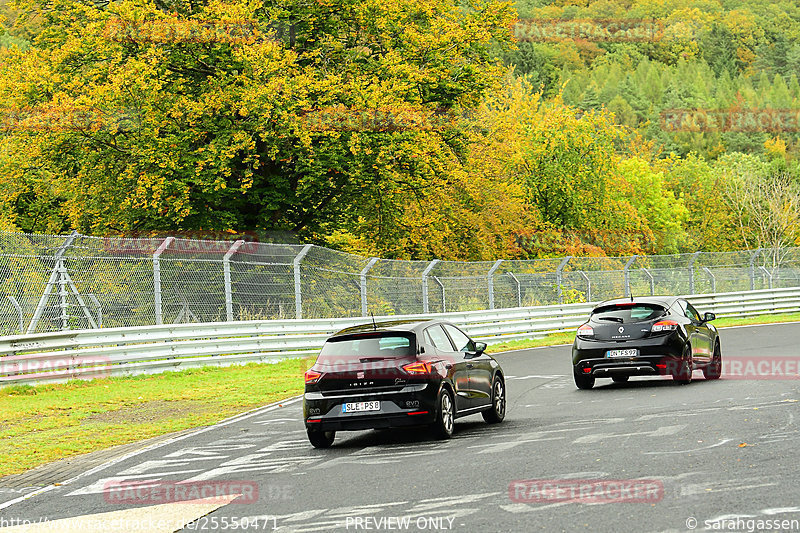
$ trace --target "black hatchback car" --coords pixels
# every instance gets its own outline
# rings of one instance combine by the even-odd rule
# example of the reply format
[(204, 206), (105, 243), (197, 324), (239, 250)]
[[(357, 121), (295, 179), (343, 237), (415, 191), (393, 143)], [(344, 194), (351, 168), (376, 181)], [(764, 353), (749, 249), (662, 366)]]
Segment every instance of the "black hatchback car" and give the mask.
[(572, 349), (573, 374), (576, 386), (581, 389), (592, 389), (596, 378), (610, 377), (616, 382), (623, 382), (636, 375), (672, 375), (675, 380), (685, 384), (690, 383), (694, 369), (702, 369), (706, 379), (720, 378), (722, 367), (720, 341), (717, 329), (709, 323), (716, 318), (712, 312), (701, 316), (688, 301), (679, 297), (651, 297), (631, 299), (616, 299), (601, 303), (592, 310), (588, 321), (579, 327)]
[(448, 438), (452, 435), (455, 418), (480, 413), (488, 423), (499, 423), (505, 418), (506, 396), (504, 375), (498, 362), (485, 352), (486, 344), (474, 341), (454, 325), (444, 321), (427, 320), (423, 321), (396, 321), (372, 323), (341, 330), (326, 341), (314, 365), (305, 373), (304, 418), (309, 440), (314, 447), (325, 448), (333, 443), (336, 431), (357, 430), (428, 424), (439, 438)]

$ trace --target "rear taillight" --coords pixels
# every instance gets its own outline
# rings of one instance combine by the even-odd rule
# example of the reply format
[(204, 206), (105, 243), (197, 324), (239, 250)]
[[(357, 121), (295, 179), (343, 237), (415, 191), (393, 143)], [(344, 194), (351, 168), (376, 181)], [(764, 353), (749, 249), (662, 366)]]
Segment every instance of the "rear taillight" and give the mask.
[(664, 320), (656, 322), (652, 325), (651, 330), (652, 333), (660, 333), (672, 331), (676, 330), (678, 327), (678, 322), (671, 320)]
[(585, 325), (580, 326), (577, 331), (577, 335), (580, 337), (594, 337), (594, 332), (592, 327), (587, 324), (583, 324)]
[(430, 374), (432, 369), (431, 363), (425, 362), (415, 362), (407, 364), (402, 367), (406, 372), (410, 374), (417, 375)]
[(316, 371), (312, 370), (307, 370), (304, 375), (306, 384), (313, 384), (319, 381), (322, 374)]

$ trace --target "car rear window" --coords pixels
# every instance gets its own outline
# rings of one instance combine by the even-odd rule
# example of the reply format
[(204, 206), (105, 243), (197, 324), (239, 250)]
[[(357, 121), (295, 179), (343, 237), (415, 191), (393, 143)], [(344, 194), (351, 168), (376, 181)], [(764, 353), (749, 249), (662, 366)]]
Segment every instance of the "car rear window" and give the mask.
[(601, 307), (594, 310), (591, 316), (594, 320), (601, 322), (630, 323), (641, 322), (651, 320), (659, 317), (663, 315), (665, 311), (664, 307), (653, 304), (638, 304), (630, 305), (620, 304)]
[(377, 335), (347, 337), (331, 339), (324, 344), (317, 361), (322, 361), (332, 358), (380, 358), (385, 359), (406, 357), (415, 355), (415, 351), (411, 337), (394, 335)]

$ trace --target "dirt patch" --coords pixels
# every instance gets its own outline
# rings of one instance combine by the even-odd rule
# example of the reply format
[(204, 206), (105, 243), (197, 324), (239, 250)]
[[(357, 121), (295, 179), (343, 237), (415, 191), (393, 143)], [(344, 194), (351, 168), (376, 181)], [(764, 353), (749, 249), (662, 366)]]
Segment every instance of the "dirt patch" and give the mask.
[(162, 420), (182, 418), (194, 414), (202, 414), (217, 411), (215, 406), (200, 402), (186, 401), (158, 401), (145, 402), (137, 405), (95, 414), (85, 418), (81, 421), (81, 425), (96, 422), (111, 424), (143, 424), (157, 422)]

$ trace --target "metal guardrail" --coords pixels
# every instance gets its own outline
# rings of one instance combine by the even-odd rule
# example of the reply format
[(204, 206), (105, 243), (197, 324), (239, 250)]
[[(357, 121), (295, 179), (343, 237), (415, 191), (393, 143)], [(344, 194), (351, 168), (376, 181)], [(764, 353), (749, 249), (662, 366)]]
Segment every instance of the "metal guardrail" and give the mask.
[[(0, 386), (42, 383), (101, 377), (147, 374), (207, 366), (226, 366), (256, 362), (268, 362), (315, 355), (329, 335), (345, 327), (365, 323), (363, 318), (284, 320), (165, 325), (71, 331), (0, 337)], [(419, 315), (375, 317), (376, 319), (439, 318), (448, 320), (460, 326), (474, 338), (493, 344), (539, 337), (550, 333), (573, 330), (583, 322), (594, 304), (581, 303), (564, 305)], [(800, 311), (800, 288), (790, 288), (687, 296), (699, 310), (715, 312), (719, 316), (743, 316)]]

